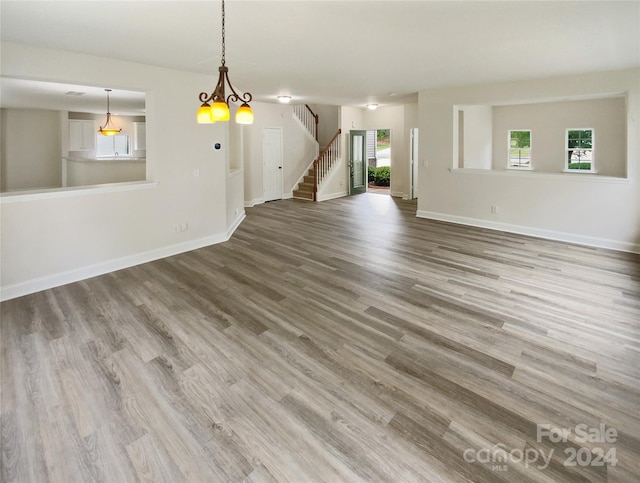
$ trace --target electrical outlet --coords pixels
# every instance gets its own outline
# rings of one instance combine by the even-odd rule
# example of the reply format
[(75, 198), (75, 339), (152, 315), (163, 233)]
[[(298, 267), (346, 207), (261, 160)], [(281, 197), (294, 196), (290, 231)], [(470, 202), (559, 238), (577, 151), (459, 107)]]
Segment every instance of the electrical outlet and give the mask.
[(183, 232), (187, 231), (188, 229), (188, 224), (189, 223), (185, 222), (180, 225), (180, 231)]
[(200, 172), (199, 169), (194, 169), (193, 172), (193, 177), (196, 178), (200, 176)]
[(178, 224), (174, 224), (173, 227), (173, 232), (177, 233), (178, 231), (179, 233), (179, 226)]
[(496, 205), (492, 205), (491, 208), (491, 213), (496, 214), (498, 214), (499, 210), (498, 212), (498, 207)]

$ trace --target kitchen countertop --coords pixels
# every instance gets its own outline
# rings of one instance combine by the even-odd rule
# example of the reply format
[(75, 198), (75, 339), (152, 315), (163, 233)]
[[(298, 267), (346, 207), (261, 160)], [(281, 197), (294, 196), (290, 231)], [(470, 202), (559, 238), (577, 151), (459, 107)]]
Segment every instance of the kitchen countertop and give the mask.
[(68, 161), (77, 162), (145, 162), (147, 157), (132, 157), (120, 156), (118, 157), (112, 157), (90, 158), (75, 158), (69, 157), (63, 158)]

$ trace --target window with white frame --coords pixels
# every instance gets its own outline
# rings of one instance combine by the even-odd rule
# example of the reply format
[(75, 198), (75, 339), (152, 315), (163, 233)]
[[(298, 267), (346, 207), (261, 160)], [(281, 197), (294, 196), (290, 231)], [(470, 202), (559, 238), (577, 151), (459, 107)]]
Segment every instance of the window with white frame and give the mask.
[(509, 130), (508, 147), (509, 156), (508, 157), (508, 167), (510, 168), (531, 169), (532, 166), (531, 161), (532, 144), (531, 143), (531, 130)]
[(105, 136), (97, 133), (96, 152), (96, 157), (112, 157), (125, 156), (129, 155), (129, 136), (125, 134), (119, 134), (112, 136)]
[(565, 142), (566, 162), (566, 171), (594, 171), (594, 159), (593, 155), (594, 143), (594, 129), (567, 129)]

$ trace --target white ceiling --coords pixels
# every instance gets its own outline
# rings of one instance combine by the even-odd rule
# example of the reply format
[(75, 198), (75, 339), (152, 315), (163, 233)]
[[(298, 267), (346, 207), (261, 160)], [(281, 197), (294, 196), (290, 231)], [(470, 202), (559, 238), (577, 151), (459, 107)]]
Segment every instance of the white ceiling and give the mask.
[[(226, 62), (232, 83), (237, 89), (250, 91), (256, 100), (273, 101), (280, 94), (292, 95), (294, 102), (363, 106), (370, 102), (387, 105), (416, 99), (418, 90), (435, 87), (514, 80), (635, 67), (640, 65), (640, 1), (497, 1), (317, 1), (226, 0)], [(220, 1), (1, 1), (1, 40), (90, 54), (217, 76), (221, 48)]]
[[(98, 87), (85, 86), (1, 77), (0, 82), (0, 90), (2, 94), (0, 106), (7, 108), (32, 108), (71, 111), (102, 114), (106, 113), (107, 107), (107, 95), (104, 88)], [(118, 89), (113, 89), (110, 93), (110, 112), (116, 115), (145, 115), (145, 93)]]

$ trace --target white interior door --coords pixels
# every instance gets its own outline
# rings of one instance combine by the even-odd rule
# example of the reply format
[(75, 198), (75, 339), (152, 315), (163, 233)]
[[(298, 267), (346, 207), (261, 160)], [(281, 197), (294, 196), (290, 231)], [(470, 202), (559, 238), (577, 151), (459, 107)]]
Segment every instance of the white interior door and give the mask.
[(281, 128), (264, 128), (263, 133), (263, 184), (264, 202), (268, 201), (282, 199), (283, 181), (283, 168), (282, 132)]
[(411, 198), (413, 199), (418, 198), (418, 167), (419, 169), (418, 142), (419, 138), (418, 133), (419, 133), (418, 128), (410, 128), (410, 154), (411, 176)]

